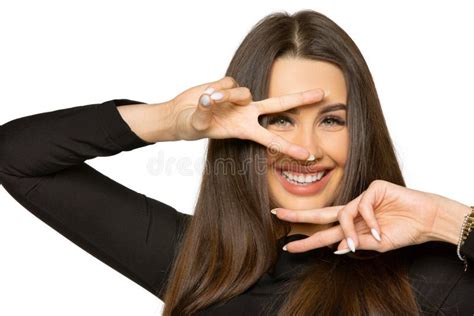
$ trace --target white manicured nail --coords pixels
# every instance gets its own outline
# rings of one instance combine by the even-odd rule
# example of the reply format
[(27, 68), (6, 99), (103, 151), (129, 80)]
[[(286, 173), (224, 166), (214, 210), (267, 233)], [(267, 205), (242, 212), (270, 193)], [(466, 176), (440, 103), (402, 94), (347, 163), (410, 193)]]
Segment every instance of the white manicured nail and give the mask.
[(219, 100), (223, 98), (223, 96), (224, 96), (222, 92), (215, 92), (213, 93), (212, 93), (210, 97), (211, 97), (211, 99), (215, 100)]
[(210, 98), (207, 94), (203, 94), (200, 99), (199, 101), (202, 105), (207, 107), (208, 106), (210, 105)]
[(208, 88), (203, 92), (206, 94), (211, 94), (216, 90), (214, 88), (210, 87)]
[(272, 214), (276, 215), (277, 214), (276, 209), (272, 209), (271, 212)]
[(371, 231), (372, 234), (377, 241), (381, 241), (381, 238), (378, 232), (375, 228), (372, 228)]
[(315, 160), (315, 156), (312, 154), (311, 153), (308, 159), (307, 157), (307, 161), (314, 161)]
[(353, 238), (348, 237), (346, 240), (349, 247), (352, 252), (355, 252), (355, 245), (353, 240), (351, 239)]
[(339, 254), (337, 255), (341, 254), (345, 254), (351, 252), (351, 250), (349, 249), (344, 249), (336, 251), (335, 250), (334, 254)]
[(285, 251), (287, 251), (287, 246), (285, 245), (281, 248)]

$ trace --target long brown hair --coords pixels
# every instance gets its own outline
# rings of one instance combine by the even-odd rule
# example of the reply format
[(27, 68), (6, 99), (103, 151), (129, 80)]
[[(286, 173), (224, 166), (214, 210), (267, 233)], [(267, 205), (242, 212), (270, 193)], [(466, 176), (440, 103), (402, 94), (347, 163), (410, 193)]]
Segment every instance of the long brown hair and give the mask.
[[(290, 224), (278, 219), (268, 211), (277, 206), (269, 194), (266, 173), (266, 148), (254, 142), (240, 139), (209, 139), (207, 158), (194, 215), (182, 237), (182, 242), (166, 287), (164, 315), (190, 315), (201, 309), (224, 302), (244, 292), (272, 267), (278, 256), (277, 239), (290, 231)], [(384, 118), (373, 80), (364, 58), (351, 38), (336, 24), (326, 16), (311, 10), (303, 10), (291, 15), (285, 12), (275, 12), (260, 20), (247, 35), (237, 50), (226, 72), (241, 85), (249, 88), (255, 101), (268, 98), (269, 75), (272, 64), (278, 57), (293, 57), (327, 61), (339, 66), (344, 75), (347, 89), (348, 113), (347, 123), (350, 140), (350, 148), (342, 182), (333, 205), (345, 204), (360, 195), (374, 179), (382, 179), (400, 185), (405, 185)], [(328, 260), (320, 260), (310, 265), (296, 278), (288, 283), (284, 293), (268, 311), (277, 306), (280, 315), (418, 315), (417, 306), (407, 276), (406, 263), (395, 251), (380, 253), (373, 251), (360, 250), (354, 254), (339, 256), (328, 253)], [(265, 126), (264, 115), (260, 123)]]

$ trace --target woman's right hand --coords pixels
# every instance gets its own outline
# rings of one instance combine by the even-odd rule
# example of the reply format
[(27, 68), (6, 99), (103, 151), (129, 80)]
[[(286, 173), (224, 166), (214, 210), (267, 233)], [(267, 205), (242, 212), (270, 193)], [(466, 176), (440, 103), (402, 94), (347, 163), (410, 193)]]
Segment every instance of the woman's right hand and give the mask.
[[(232, 77), (226, 76), (220, 80), (213, 82), (193, 87), (183, 92), (171, 100), (172, 114), (174, 122), (175, 134), (179, 140), (194, 140), (204, 138), (212, 138), (217, 139), (230, 138), (249, 139), (261, 144), (272, 150), (280, 152), (299, 160), (313, 159), (307, 149), (298, 145), (289, 142), (282, 137), (271, 132), (259, 124), (258, 117), (264, 114), (284, 111), (305, 104), (310, 104), (321, 101), (324, 97), (324, 92), (321, 88), (293, 94), (265, 99), (260, 101), (252, 101), (251, 91), (246, 87), (240, 87)], [(220, 92), (222, 99), (214, 99)]]

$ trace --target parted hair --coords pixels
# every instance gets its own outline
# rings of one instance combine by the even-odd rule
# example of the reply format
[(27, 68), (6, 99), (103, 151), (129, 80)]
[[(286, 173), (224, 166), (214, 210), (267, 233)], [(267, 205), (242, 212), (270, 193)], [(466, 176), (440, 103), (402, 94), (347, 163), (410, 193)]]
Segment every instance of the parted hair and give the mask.
[[(266, 147), (245, 139), (209, 139), (202, 181), (193, 217), (180, 236), (180, 245), (164, 291), (164, 315), (191, 315), (212, 305), (219, 305), (244, 292), (273, 267), (278, 255), (277, 239), (290, 231), (289, 223), (277, 219), (269, 210), (278, 206), (269, 194), (265, 158), (267, 154)], [(347, 125), (349, 136), (349, 149), (343, 177), (335, 199), (331, 205), (343, 205), (360, 195), (373, 180), (380, 179), (405, 186), (371, 73), (359, 49), (347, 33), (328, 17), (312, 10), (302, 10), (290, 15), (286, 12), (274, 12), (261, 19), (246, 36), (236, 51), (226, 71), (238, 84), (249, 88), (255, 101), (268, 98), (271, 65), (277, 57), (292, 57), (331, 62), (342, 70), (347, 88)], [(362, 250), (341, 257), (321, 249), (322, 257), (309, 264), (293, 279), (287, 282), (272, 304), (265, 309), (269, 315), (419, 315), (417, 305), (407, 275), (407, 264), (396, 250), (384, 253)], [(222, 165), (219, 161), (231, 162), (232, 170)], [(267, 121), (263, 116), (259, 120), (264, 127)]]

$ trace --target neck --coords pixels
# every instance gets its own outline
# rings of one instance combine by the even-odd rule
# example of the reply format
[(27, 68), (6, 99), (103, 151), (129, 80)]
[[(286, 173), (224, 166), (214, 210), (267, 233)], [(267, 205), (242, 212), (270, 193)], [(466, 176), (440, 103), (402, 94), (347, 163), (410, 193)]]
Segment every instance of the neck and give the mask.
[(327, 229), (333, 226), (332, 224), (321, 224), (301, 223), (292, 223), (291, 225), (291, 229), (288, 235), (299, 234), (303, 234), (307, 236), (311, 236), (317, 232), (320, 231)]

